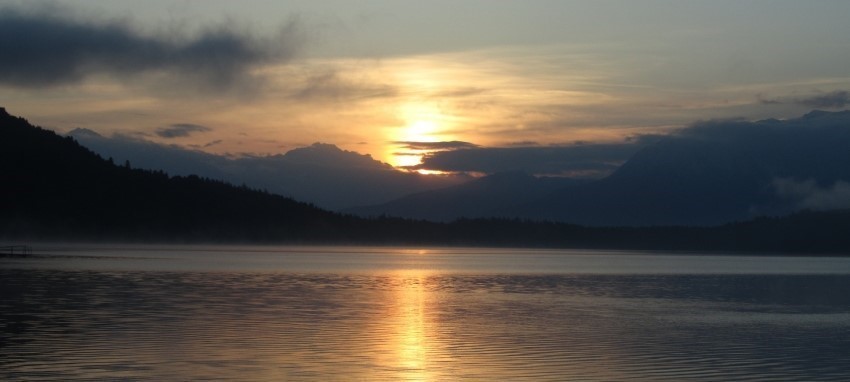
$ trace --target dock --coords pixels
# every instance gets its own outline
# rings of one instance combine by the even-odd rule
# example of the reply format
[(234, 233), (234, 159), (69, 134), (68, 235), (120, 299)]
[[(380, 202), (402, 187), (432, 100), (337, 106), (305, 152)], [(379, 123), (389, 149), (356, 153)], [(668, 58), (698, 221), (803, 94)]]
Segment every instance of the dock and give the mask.
[(32, 254), (32, 248), (27, 245), (9, 245), (5, 246), (0, 246), (0, 255), (19, 256), (27, 256)]

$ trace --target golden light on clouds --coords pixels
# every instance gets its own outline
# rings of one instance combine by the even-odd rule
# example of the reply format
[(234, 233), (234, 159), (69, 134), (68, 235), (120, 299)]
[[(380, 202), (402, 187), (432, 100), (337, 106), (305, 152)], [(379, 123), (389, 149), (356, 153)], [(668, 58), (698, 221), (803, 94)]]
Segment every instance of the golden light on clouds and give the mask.
[[(402, 129), (398, 138), (394, 142), (436, 142), (440, 140), (437, 138), (438, 128), (438, 123), (433, 120), (427, 119), (416, 119)], [(411, 149), (400, 147), (395, 147), (403, 151), (393, 152), (391, 164), (397, 167), (405, 167), (414, 166), (420, 163), (423, 155), (428, 153), (428, 150)], [(395, 146), (404, 146), (402, 144)]]
[[(470, 52), (427, 55), (389, 60), (381, 64), (383, 74), (399, 89), (396, 106), (391, 112), (400, 123), (386, 130), (386, 141), (391, 145), (382, 150), (384, 160), (395, 166), (413, 166), (420, 163), (422, 156), (434, 150), (406, 148), (397, 142), (438, 142), (461, 141), (483, 146), (499, 146), (517, 142), (532, 141), (545, 144), (569, 142), (594, 138), (587, 130), (594, 130), (593, 121), (589, 122), (583, 109), (597, 109), (618, 100), (606, 94), (587, 90), (586, 82), (598, 78), (600, 74), (565, 74), (545, 65), (529, 61), (521, 52), (478, 51)], [(530, 79), (528, 70), (535, 70), (538, 78)]]
[(424, 120), (420, 119), (413, 122), (405, 129), (405, 133), (403, 139), (405, 141), (430, 142), (438, 141), (434, 135), (437, 131), (437, 123), (432, 120)]
[[(486, 147), (503, 146), (518, 142), (533, 142), (543, 145), (579, 141), (615, 141), (636, 133), (638, 128), (676, 125), (692, 120), (693, 110), (665, 104), (647, 95), (636, 97), (630, 88), (605, 85), (608, 66), (594, 64), (593, 57), (579, 56), (547, 46), (547, 55), (533, 54), (533, 49), (495, 49), (366, 60), (347, 58), (312, 58), (293, 63), (261, 67), (253, 74), (263, 80), (252, 96), (206, 94), (196, 97), (170, 97), (151, 89), (96, 76), (78, 87), (78, 93), (56, 91), (50, 98), (34, 91), (20, 91), (7, 98), (10, 110), (32, 116), (35, 123), (69, 129), (82, 126), (107, 136), (116, 133), (143, 137), (160, 143), (180, 145), (218, 154), (274, 155), (317, 142), (330, 143), (400, 167), (417, 165), (428, 151), (424, 145), (413, 149), (398, 142), (466, 142)], [(178, 139), (165, 140), (153, 134), (156, 129), (176, 123), (188, 123), (210, 127), (209, 131)], [(665, 122), (641, 120), (650, 114)], [(655, 109), (658, 104), (666, 108), (666, 113)], [(570, 62), (569, 68), (556, 63)], [(27, 103), (31, 97), (40, 103)]]

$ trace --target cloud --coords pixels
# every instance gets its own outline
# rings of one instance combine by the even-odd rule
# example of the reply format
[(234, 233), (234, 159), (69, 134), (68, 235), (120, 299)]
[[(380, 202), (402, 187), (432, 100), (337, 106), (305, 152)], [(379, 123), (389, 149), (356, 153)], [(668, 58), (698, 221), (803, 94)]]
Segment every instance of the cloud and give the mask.
[(759, 103), (765, 105), (775, 105), (784, 104), (785, 102), (778, 99), (775, 99), (767, 98), (762, 94), (760, 93), (756, 95), (758, 102)]
[(830, 93), (812, 96), (807, 98), (798, 99), (797, 103), (807, 106), (819, 108), (840, 108), (844, 107), (850, 103), (850, 93), (847, 91), (835, 91)]
[(830, 186), (821, 187), (815, 180), (811, 179), (803, 181), (799, 181), (789, 178), (778, 178), (773, 180), (773, 185), (776, 191), (779, 196), (788, 199), (796, 199), (798, 203), (798, 208), (803, 209), (820, 210), (843, 209), (850, 208), (850, 183), (843, 181), (837, 181)]
[(82, 21), (58, 15), (63, 9), (48, 11), (6, 7), (0, 9), (0, 52), (4, 53), (0, 65), (0, 84), (26, 88), (43, 88), (77, 83), (94, 74), (107, 74), (120, 79), (131, 78), (146, 74), (166, 74), (182, 83), (190, 82), (212, 88), (224, 90), (251, 79), (251, 70), (260, 65), (286, 60), (292, 57), (298, 45), (294, 25), (288, 25), (273, 43), (235, 30), (233, 26), (223, 25), (211, 27), (194, 36), (174, 36), (147, 35), (133, 29), (125, 22)]
[(672, 148), (678, 147), (682, 155), (694, 157), (693, 147), (703, 147), (711, 150), (715, 159), (728, 158), (728, 173), (740, 172), (747, 168), (762, 174), (767, 187), (773, 178), (810, 179), (820, 185), (831, 184), (839, 180), (850, 181), (850, 135), (850, 111), (835, 112), (813, 111), (803, 116), (787, 120), (769, 119), (758, 121), (732, 120), (720, 120), (700, 122), (676, 132), (661, 143)]
[(673, 135), (678, 137), (721, 140), (730, 143), (739, 143), (745, 145), (775, 143), (782, 141), (786, 144), (801, 144), (809, 141), (826, 142), (837, 140), (843, 141), (850, 138), (850, 111), (829, 112), (814, 110), (800, 117), (785, 120), (773, 119), (768, 119), (757, 121), (749, 121), (741, 119), (711, 120), (698, 122), (677, 131)]
[(453, 150), (474, 148), (479, 146), (469, 142), (459, 141), (447, 141), (431, 142), (409, 141), (395, 141), (394, 144), (399, 145), (404, 149), (413, 150), (425, 150), (434, 151)]
[(169, 125), (168, 127), (159, 128), (155, 132), (155, 134), (163, 138), (173, 138), (186, 137), (193, 133), (200, 133), (212, 131), (212, 129), (205, 126), (194, 124), (181, 123)]
[(640, 134), (636, 135), (632, 135), (625, 138), (626, 142), (632, 142), (637, 144), (646, 145), (652, 144), (660, 141), (670, 136), (669, 135), (661, 134)]
[[(650, 134), (629, 136), (623, 142), (602, 144), (582, 142), (557, 146), (534, 146), (529, 143), (523, 146), (456, 148), (428, 153), (423, 156), (421, 163), (412, 168), (443, 171), (491, 173), (518, 170), (534, 174), (559, 174), (568, 176), (601, 177), (613, 172), (640, 150), (661, 144), (681, 154), (683, 158), (694, 158), (697, 154), (691, 151), (693, 147), (705, 147), (719, 156), (726, 155), (730, 158), (744, 158), (762, 171), (776, 176), (803, 179), (812, 178), (821, 183), (841, 179), (850, 180), (850, 132), (850, 111), (838, 112), (813, 111), (801, 117), (787, 120), (770, 119), (758, 121), (734, 120), (712, 120), (695, 123), (666, 135)], [(743, 171), (733, 165), (727, 172)]]
[(421, 153), (413, 152), (393, 152), (392, 155), (397, 156), (402, 156), (421, 157), (422, 154)]
[(291, 95), (292, 98), (304, 101), (315, 101), (330, 100), (334, 101), (367, 99), (382, 98), (389, 98), (398, 95), (398, 90), (394, 87), (389, 85), (374, 83), (355, 82), (344, 78), (336, 71), (330, 71), (310, 76), (305, 79), (303, 85), (295, 90)]
[(506, 146), (517, 147), (536, 146), (540, 146), (540, 143), (535, 141), (525, 140), (523, 141), (511, 142), (507, 144), (506, 145)]
[(641, 144), (633, 142), (608, 144), (587, 144), (563, 146), (485, 147), (462, 148), (454, 150), (428, 153), (422, 159), (422, 163), (413, 168), (457, 172), (471, 172), (492, 173), (517, 170), (535, 174), (562, 175), (584, 177), (601, 177), (611, 172), (641, 148)]
[(200, 149), (212, 147), (217, 145), (223, 142), (223, 140), (218, 139), (220, 140), (215, 140), (207, 143), (205, 144), (192, 144), (188, 145), (189, 148), (196, 149)]
[(436, 98), (460, 98), (480, 95), (488, 92), (488, 90), (486, 89), (474, 87), (460, 87), (442, 91), (437, 92), (431, 95), (431, 97)]
[(760, 103), (768, 105), (783, 104), (795, 104), (803, 106), (818, 108), (843, 108), (850, 105), (850, 91), (842, 90), (832, 92), (801, 97), (778, 98), (774, 99), (764, 98), (760, 95), (757, 96)]

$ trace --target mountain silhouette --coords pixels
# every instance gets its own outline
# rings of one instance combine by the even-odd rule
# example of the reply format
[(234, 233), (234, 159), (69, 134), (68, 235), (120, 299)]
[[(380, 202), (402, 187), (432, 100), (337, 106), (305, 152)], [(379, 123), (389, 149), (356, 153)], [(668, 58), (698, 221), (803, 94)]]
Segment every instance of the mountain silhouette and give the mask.
[(473, 218), (498, 217), (506, 207), (533, 201), (559, 189), (585, 183), (586, 181), (569, 178), (545, 177), (536, 177), (520, 171), (493, 174), (459, 185), (436, 190), (422, 192), (406, 196), (383, 204), (350, 209), (345, 211), (362, 216), (379, 216), (384, 215), (433, 221), (451, 221), (461, 218)]
[(460, 218), (502, 217), (561, 222), (593, 226), (662, 226), (685, 225), (712, 226), (764, 216), (781, 216), (805, 209), (850, 209), (850, 111), (838, 112), (813, 111), (801, 117), (782, 121), (774, 119), (753, 122), (743, 121), (710, 121), (698, 123), (658, 139), (639, 150), (609, 176), (595, 181), (535, 177), (519, 173), (494, 174), (462, 185), (408, 195), (391, 202), (346, 210), (362, 216), (395, 216), (436, 221), (449, 221)]
[(90, 130), (76, 129), (67, 133), (83, 145), (104, 157), (113, 157), (117, 161), (129, 160), (138, 168), (165, 171), (171, 175), (197, 175), (250, 186), (311, 203), (326, 209), (337, 210), (358, 206), (382, 203), (413, 193), (461, 184), (469, 180), (466, 176), (428, 176), (400, 171), (367, 155), (341, 149), (333, 144), (319, 143), (291, 150), (283, 154), (263, 156), (247, 155), (233, 158), (170, 145), (165, 145), (126, 136), (104, 137)]
[[(700, 123), (643, 148), (612, 174), (598, 181), (561, 190), (535, 201), (507, 208), (500, 212), (505, 216), (561, 221), (586, 225), (609, 226), (686, 225), (715, 225), (767, 215), (785, 215), (800, 209), (806, 195), (786, 195), (776, 185), (781, 181), (810, 182), (826, 190), (850, 179), (850, 112), (828, 112), (816, 111), (799, 118), (784, 121), (768, 120), (755, 122), (735, 121), (720, 121)], [(850, 209), (850, 196), (844, 206)]]
[(32, 126), (24, 119), (11, 116), (0, 108), (0, 184), (0, 229), (7, 236), (38, 236), (56, 239), (197, 240), (216, 240), (249, 241), (275, 239), (292, 241), (335, 237), (334, 230), (343, 228), (350, 219), (283, 197), (194, 176), (168, 176), (164, 172), (134, 169), (129, 161), (119, 164), (102, 158), (81, 146), (70, 137), (62, 137), (51, 131)]
[[(806, 211), (779, 218), (764, 218), (709, 227), (590, 227), (563, 223), (497, 218), (460, 219), (446, 223), (387, 217), (367, 219), (327, 211), (285, 197), (198, 176), (170, 176), (161, 171), (136, 169), (130, 162), (116, 163), (111, 159), (104, 159), (80, 145), (73, 139), (30, 125), (25, 119), (11, 116), (0, 107), (0, 240), (46, 240), (148, 242), (309, 243), (337, 244), (550, 247), (666, 250), (755, 251), (850, 254), (850, 210)], [(546, 182), (520, 173), (511, 173), (480, 179), (466, 189), (504, 189), (508, 195), (523, 187), (516, 184)], [(574, 185), (567, 190), (588, 185)]]

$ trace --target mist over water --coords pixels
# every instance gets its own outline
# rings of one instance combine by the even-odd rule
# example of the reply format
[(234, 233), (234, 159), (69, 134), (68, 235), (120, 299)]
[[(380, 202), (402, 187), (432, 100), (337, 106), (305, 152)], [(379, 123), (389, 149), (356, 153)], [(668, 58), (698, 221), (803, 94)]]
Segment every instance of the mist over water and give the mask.
[(460, 249), (196, 247), (166, 248), (94, 248), (53, 249), (54, 258), (0, 258), (0, 380), (62, 379), (227, 380), (394, 380), (425, 381), (460, 380), (850, 380), (850, 288), (850, 258), (700, 256), (650, 253)]

